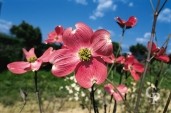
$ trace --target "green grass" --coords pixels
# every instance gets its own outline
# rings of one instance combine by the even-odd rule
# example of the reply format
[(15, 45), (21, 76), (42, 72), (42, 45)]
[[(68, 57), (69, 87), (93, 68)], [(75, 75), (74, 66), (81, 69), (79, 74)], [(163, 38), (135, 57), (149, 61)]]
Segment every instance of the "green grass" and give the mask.
[[(21, 101), (22, 101), (22, 99), (20, 95), (20, 88), (27, 92), (28, 94), (28, 98), (31, 99), (36, 99), (35, 91), (34, 86), (34, 72), (30, 72), (20, 75), (16, 75), (8, 71), (3, 71), (5, 72), (0, 73), (0, 103), (6, 106), (7, 105), (12, 105), (16, 103), (14, 102)], [(41, 95), (44, 101), (45, 100), (53, 99), (53, 97), (58, 97), (60, 98), (65, 97), (68, 95), (66, 89), (60, 90), (58, 89), (62, 86), (65, 86), (70, 84), (68, 80), (67, 82), (62, 78), (58, 78), (52, 75), (50, 71), (44, 71), (39, 71), (38, 74), (38, 83)], [(166, 69), (168, 70), (168, 72), (162, 80), (160, 85), (159, 88), (162, 89), (171, 89), (171, 73), (170, 69)], [(114, 78), (113, 79), (116, 84), (118, 84), (119, 78), (120, 75), (117, 73), (111, 73), (113, 74), (113, 78), (110, 74), (109, 77), (110, 79)], [(152, 77), (148, 75), (147, 74), (146, 81), (150, 81), (152, 82), (154, 81), (153, 77), (156, 74), (152, 75)], [(129, 88), (129, 85), (132, 80), (133, 82), (133, 80), (130, 74), (129, 77), (126, 82)], [(124, 75), (123, 78), (125, 78)]]
[[(5, 105), (11, 105), (15, 103), (17, 101), (21, 101), (22, 97), (21, 99), (20, 92), (20, 88), (28, 93), (28, 96), (30, 96), (33, 94), (34, 94), (35, 89), (34, 88), (34, 74), (33, 72), (29, 72), (25, 74), (20, 75), (16, 75), (8, 71), (3, 71), (5, 72), (0, 73), (0, 103), (4, 104)], [(66, 92), (67, 91), (60, 91), (59, 88), (60, 86), (65, 85), (70, 83), (64, 82), (64, 79), (60, 78), (58, 78), (52, 75), (50, 71), (41, 71), (39, 72), (38, 73), (38, 83), (41, 94), (42, 97), (46, 99), (53, 96), (60, 97), (64, 97), (67, 95)]]

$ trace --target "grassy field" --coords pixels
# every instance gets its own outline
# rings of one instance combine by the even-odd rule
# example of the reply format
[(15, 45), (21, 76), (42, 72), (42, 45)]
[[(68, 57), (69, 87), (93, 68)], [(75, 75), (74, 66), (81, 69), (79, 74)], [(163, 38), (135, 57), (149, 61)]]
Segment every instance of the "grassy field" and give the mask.
[[(14, 110), (14, 107), (17, 111), (16, 113), (20, 110), (17, 109), (21, 109), (22, 103), (22, 99), (20, 95), (20, 89), (21, 89), (27, 92), (28, 96), (28, 103), (29, 101), (31, 106), (34, 103), (36, 103), (36, 98), (34, 86), (34, 74), (33, 72), (29, 72), (25, 74), (21, 75), (15, 75), (8, 71), (3, 71), (5, 72), (0, 73), (0, 108), (3, 106), (7, 109), (9, 110), (13, 108)], [(52, 75), (50, 71), (44, 71), (39, 71), (38, 74), (39, 89), (40, 89), (41, 96), (45, 109), (47, 110), (47, 106), (52, 106), (48, 108), (49, 110), (54, 110), (60, 109), (60, 103), (61, 105), (67, 102), (65, 102), (65, 99), (69, 97), (67, 96), (69, 95), (65, 88), (63, 90), (59, 90), (61, 86), (66, 87), (64, 86), (72, 84), (68, 81), (66, 81), (62, 78), (58, 78)], [(171, 70), (169, 69), (167, 69), (168, 73), (165, 76), (161, 81), (159, 88), (164, 91), (161, 92), (163, 92), (167, 91), (166, 93), (171, 89)], [(73, 108), (77, 106), (78, 107), (79, 106), (77, 102), (76, 104), (71, 103), (70, 107), (67, 108)], [(117, 74), (113, 74), (115, 78), (114, 80), (118, 82), (119, 78), (119, 75)], [(148, 77), (147, 75), (146, 80), (147, 81), (153, 80), (153, 77)], [(132, 78), (130, 76), (128, 80), (127, 84), (128, 83), (132, 82)], [(52, 108), (55, 103), (57, 107), (57, 108), (52, 109)], [(31, 107), (30, 110), (34, 109), (35, 105), (34, 107)], [(164, 95), (165, 99), (168, 98), (166, 97), (168, 96)], [(28, 106), (26, 110), (30, 108)], [(63, 109), (67, 109), (65, 106)], [(49, 112), (49, 113), (53, 113), (54, 112)], [(5, 112), (8, 113), (9, 111)], [(27, 111), (23, 112), (26, 113), (26, 112)], [(27, 112), (29, 113), (31, 111)], [(87, 112), (86, 110), (85, 113)]]
[[(6, 105), (11, 105), (18, 101), (21, 101), (20, 90), (21, 89), (27, 92), (28, 94), (28, 96), (35, 92), (34, 85), (34, 74), (33, 72), (29, 72), (25, 74), (21, 75), (15, 75), (8, 71), (5, 71), (0, 74), (0, 103)], [(54, 77), (51, 73), (50, 71), (41, 71), (39, 72), (38, 73), (38, 77), (39, 87), (41, 94), (42, 97), (46, 99), (47, 98), (52, 96), (61, 97), (65, 97), (66, 95), (66, 91), (59, 91), (59, 87), (63, 85), (70, 84), (66, 82), (64, 82), (64, 79)]]

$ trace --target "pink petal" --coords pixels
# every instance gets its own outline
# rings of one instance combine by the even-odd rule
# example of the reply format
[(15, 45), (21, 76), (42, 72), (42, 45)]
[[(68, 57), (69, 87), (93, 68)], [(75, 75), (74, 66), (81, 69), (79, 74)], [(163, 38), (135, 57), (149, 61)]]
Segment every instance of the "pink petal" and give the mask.
[[(159, 50), (154, 42), (152, 42), (151, 49), (152, 54), (155, 52), (159, 51)], [(150, 49), (150, 42), (148, 42), (147, 48)]]
[(113, 98), (118, 102), (123, 100), (122, 96), (117, 92), (114, 92), (113, 94)]
[(126, 28), (131, 28), (135, 26), (137, 22), (137, 18), (133, 16), (131, 16), (125, 24), (126, 24)]
[(117, 89), (113, 94), (114, 99), (118, 102), (123, 100), (124, 97), (128, 90), (128, 88), (124, 85), (122, 84), (116, 87)]
[(51, 55), (53, 52), (53, 48), (51, 47), (49, 47), (43, 54), (42, 56), (37, 59), (40, 60), (43, 62), (49, 62), (49, 59)]
[(170, 61), (170, 58), (166, 55), (159, 55), (161, 56), (156, 56), (155, 58), (161, 61), (166, 62), (166, 63)]
[(56, 36), (57, 38), (57, 33), (54, 31), (53, 31), (49, 33), (48, 36), (48, 37), (45, 41), (46, 45), (48, 43), (54, 43), (55, 41)]
[(52, 68), (52, 71), (53, 75), (57, 76), (58, 77), (63, 77), (73, 72), (77, 65), (80, 61), (80, 60), (77, 54), (68, 49), (62, 49), (55, 51), (52, 55), (50, 59), (50, 62), (54, 64)]
[(112, 42), (110, 38), (110, 33), (107, 31), (103, 29), (99, 30), (97, 30), (92, 37), (91, 41), (93, 50), (93, 55), (96, 56), (111, 56), (113, 53), (113, 47)]
[(132, 65), (134, 63), (135, 59), (136, 58), (132, 55), (128, 55), (125, 60), (124, 64), (127, 65)]
[(121, 28), (124, 28), (125, 24), (125, 20), (123, 20), (119, 17), (116, 17), (115, 19), (118, 24)]
[(103, 83), (107, 77), (107, 68), (103, 60), (99, 57), (95, 58), (93, 58), (89, 61), (85, 62), (80, 62), (77, 67), (76, 69), (75, 76), (76, 74), (76, 79), (79, 85), (84, 88), (88, 88), (92, 87), (92, 86), (94, 83), (99, 84)]
[(55, 42), (55, 39), (53, 38), (49, 38), (45, 40), (44, 43), (46, 44), (50, 44)]
[(74, 26), (76, 26), (76, 29), (72, 30), (72, 28), (69, 28), (64, 31), (63, 37), (63, 41), (64, 45), (65, 45), (70, 48), (78, 48), (83, 46), (87, 46), (87, 48), (90, 44), (90, 38), (92, 37), (93, 33), (92, 29), (85, 24), (83, 23), (78, 23)]
[(114, 88), (112, 84), (108, 84), (104, 86), (104, 90), (110, 94), (111, 96), (114, 92), (113, 88), (114, 90)]
[(28, 52), (24, 47), (23, 49), (23, 53), (24, 53), (27, 60), (27, 62), (30, 58), (34, 57), (37, 58), (34, 51), (35, 51), (34, 48), (31, 48)]
[(46, 45), (48, 43), (52, 44), (51, 43), (59, 42), (57, 43), (63, 43), (62, 37), (62, 33), (57, 34), (56, 31), (53, 31), (49, 33), (48, 36), (48, 37), (45, 41)]
[(111, 56), (103, 56), (102, 59), (107, 63), (114, 63), (115, 58), (113, 53)]
[(126, 92), (127, 94), (128, 89), (125, 85), (121, 84), (122, 85), (117, 86), (118, 91), (123, 95), (125, 95)]
[(162, 47), (161, 47), (157, 53), (157, 57), (158, 56), (165, 54), (166, 48)]
[(134, 70), (130, 70), (132, 76), (135, 81), (138, 81), (140, 79), (140, 75)]
[(17, 74), (21, 74), (26, 73), (26, 72), (31, 70), (30, 67), (30, 63), (28, 62), (19, 61), (17, 62), (13, 62), (8, 64), (7, 67), (9, 70), (10, 71), (13, 73)]
[(144, 71), (144, 66), (143, 65), (139, 63), (134, 63), (136, 64), (132, 64), (134, 65), (132, 66), (135, 71), (141, 73), (145, 72)]
[[(53, 50), (53, 52), (51, 53), (51, 55), (49, 56), (49, 61), (51, 64), (54, 64), (54, 62), (56, 59), (57, 54), (60, 54), (57, 51), (61, 51), (62, 49), (61, 50)], [(65, 54), (64, 52), (63, 54)], [(56, 53), (57, 53), (57, 54)]]
[(125, 57), (123, 56), (119, 56), (116, 60), (115, 62), (117, 63), (124, 64), (125, 62)]
[(57, 34), (58, 35), (62, 35), (64, 31), (64, 28), (63, 27), (59, 25), (59, 26), (56, 27), (55, 30)]
[(32, 63), (31, 64), (31, 69), (32, 71), (36, 71), (40, 69), (42, 62), (41, 60), (38, 60)]

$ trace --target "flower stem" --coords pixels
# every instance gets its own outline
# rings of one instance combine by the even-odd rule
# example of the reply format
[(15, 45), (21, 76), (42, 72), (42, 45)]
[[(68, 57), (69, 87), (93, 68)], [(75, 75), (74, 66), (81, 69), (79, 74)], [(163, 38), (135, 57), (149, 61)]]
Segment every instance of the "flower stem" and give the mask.
[(170, 93), (165, 106), (164, 109), (163, 113), (166, 113), (170, 102), (171, 100), (171, 90)]
[(152, 29), (150, 41), (150, 47), (148, 49), (147, 62), (146, 61), (144, 72), (141, 78), (139, 86), (138, 93), (135, 106), (134, 113), (138, 113), (139, 111), (139, 106), (142, 90), (144, 85), (144, 81), (149, 65), (150, 57), (152, 45), (152, 42), (155, 36), (155, 28), (157, 20), (157, 16), (154, 16), (153, 26)]
[(38, 87), (37, 75), (37, 71), (35, 71), (34, 79), (35, 85), (35, 92), (37, 97), (39, 108), (39, 112), (42, 113), (41, 102), (40, 96), (39, 92)]
[(91, 94), (90, 92), (91, 97), (91, 101), (93, 105), (94, 113), (99, 113), (96, 101), (95, 102), (94, 92), (95, 94), (94, 86), (94, 84), (91, 88)]
[(104, 113), (107, 113), (107, 109), (106, 96), (106, 92), (104, 92), (103, 99), (104, 109)]
[[(117, 58), (118, 56), (121, 52), (120, 53), (121, 49), (121, 45), (124, 38), (125, 30), (127, 28), (123, 28), (121, 38), (118, 44), (119, 45), (119, 49), (118, 47), (115, 57)], [(113, 63), (110, 67), (108, 73), (109, 76), (113, 68), (115, 63)], [(116, 67), (115, 66), (115, 68), (116, 68)], [(115, 70), (115, 69), (114, 68), (114, 70)]]
[(26, 104), (26, 103), (25, 101), (19, 113), (21, 113), (23, 110)]
[(139, 111), (139, 107), (140, 101), (142, 90), (144, 86), (144, 81), (149, 65), (150, 61), (150, 57), (152, 46), (152, 42), (155, 37), (156, 32), (156, 28), (157, 18), (160, 12), (158, 12), (158, 10), (161, 11), (166, 3), (167, 0), (165, 0), (164, 4), (161, 5), (163, 6), (159, 9), (160, 4), (160, 0), (158, 0), (158, 1), (155, 12), (154, 13), (153, 23), (151, 32), (150, 43), (150, 47), (148, 48), (147, 63), (146, 61), (144, 72), (141, 78), (141, 80), (139, 86), (137, 97), (135, 106), (134, 113), (138, 113)]
[(154, 83), (155, 87), (155, 92), (159, 91), (158, 90), (158, 86), (160, 78), (161, 72), (162, 74), (163, 64), (164, 66), (163, 62), (161, 62), (161, 66), (159, 71), (156, 77), (155, 84)]
[(125, 31), (126, 28), (123, 28), (122, 31), (122, 33), (120, 41), (118, 45), (119, 45), (119, 47), (116, 53), (116, 57), (115, 55), (116, 59), (120, 53), (121, 49), (121, 45), (123, 41), (124, 37)]
[(117, 104), (116, 100), (114, 100), (114, 104), (113, 113), (116, 113), (117, 109)]

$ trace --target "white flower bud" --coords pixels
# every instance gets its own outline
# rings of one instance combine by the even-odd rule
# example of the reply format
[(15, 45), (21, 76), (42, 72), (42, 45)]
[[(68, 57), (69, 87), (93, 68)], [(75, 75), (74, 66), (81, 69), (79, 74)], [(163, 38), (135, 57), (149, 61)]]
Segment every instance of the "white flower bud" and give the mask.
[(79, 100), (79, 97), (77, 96), (73, 98), (77, 101)]
[(73, 92), (74, 91), (70, 89), (69, 92), (69, 94), (72, 94)]
[(71, 87), (75, 88), (73, 87), (76, 87), (76, 83), (72, 83), (71, 86)]
[(81, 96), (84, 97), (85, 97), (86, 94), (83, 92), (81, 92)]
[(73, 88), (77, 91), (80, 91), (80, 87), (79, 86), (75, 86), (75, 88)]

